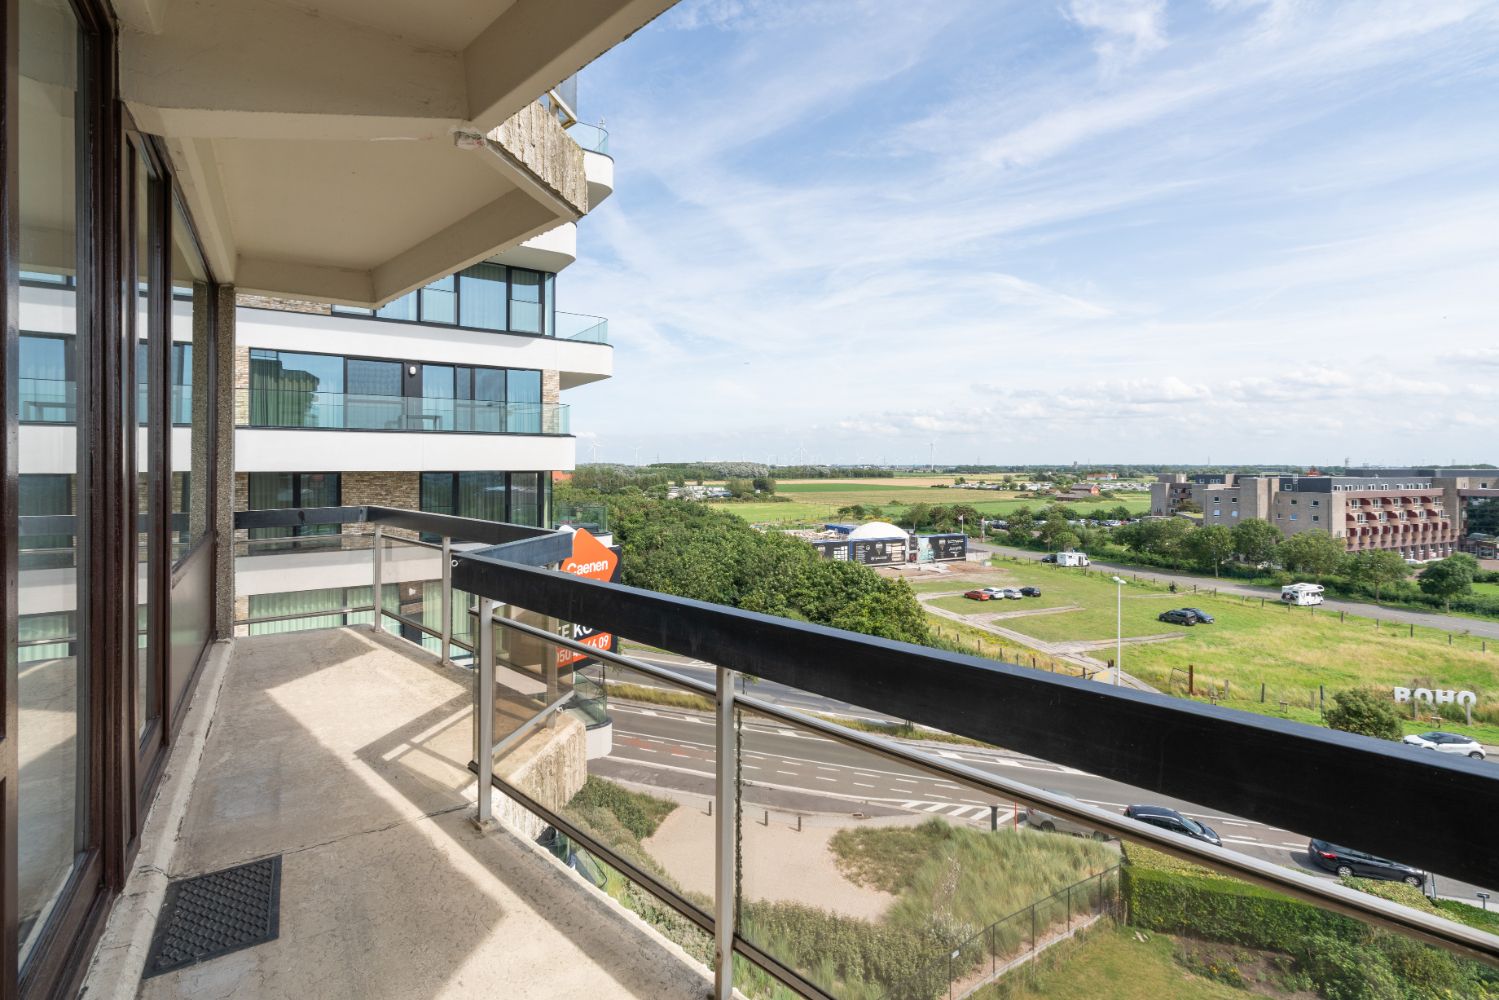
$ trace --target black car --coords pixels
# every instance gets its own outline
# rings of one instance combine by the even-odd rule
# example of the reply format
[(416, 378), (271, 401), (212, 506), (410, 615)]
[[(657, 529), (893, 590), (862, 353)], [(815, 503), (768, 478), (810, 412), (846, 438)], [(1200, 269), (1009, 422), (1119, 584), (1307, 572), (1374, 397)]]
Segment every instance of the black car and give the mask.
[(1039, 597), (1043, 595), (1040, 588), (1032, 586), (1023, 586), (1019, 591), (1022, 596), (1027, 597)]
[(1401, 881), (1419, 888), (1426, 885), (1428, 878), (1426, 871), (1359, 851), (1312, 838), (1309, 843), (1308, 853), (1312, 862), (1320, 867), (1341, 877), (1353, 876), (1392, 881)]
[(1056, 563), (1057, 558), (1055, 553), (1051, 553), (1044, 556), (1040, 559), (1040, 562), (1045, 563)]
[(1126, 816), (1161, 828), (1218, 846), (1222, 846), (1221, 838), (1215, 831), (1205, 825), (1170, 808), (1150, 805), (1130, 805), (1123, 810)]
[(1196, 617), (1198, 623), (1205, 624), (1211, 624), (1215, 622), (1213, 616), (1199, 609), (1191, 607), (1180, 609), (1190, 613)]
[(1194, 626), (1198, 620), (1192, 612), (1182, 609), (1173, 609), (1161, 613), (1158, 617), (1158, 621), (1187, 626)]

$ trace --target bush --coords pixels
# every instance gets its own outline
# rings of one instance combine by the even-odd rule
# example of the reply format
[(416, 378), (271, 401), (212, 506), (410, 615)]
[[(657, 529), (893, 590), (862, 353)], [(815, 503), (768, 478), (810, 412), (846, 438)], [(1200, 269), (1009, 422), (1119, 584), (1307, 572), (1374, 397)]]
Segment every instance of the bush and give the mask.
[(1333, 706), (1323, 714), (1328, 727), (1338, 730), (1388, 740), (1400, 740), (1403, 732), (1402, 722), (1392, 703), (1366, 689), (1353, 689), (1335, 692), (1332, 696)]
[(677, 808), (677, 802), (626, 789), (619, 785), (595, 776), (589, 776), (584, 785), (570, 802), (570, 808), (586, 811), (601, 810), (613, 815), (623, 827), (638, 839), (643, 840), (652, 835), (668, 815)]
[(1405, 1000), (1406, 994), (1401, 988), (1389, 964), (1380, 952), (1356, 942), (1345, 935), (1317, 934), (1298, 942), (1295, 953), (1297, 968), (1317, 984), (1317, 990), (1325, 1000)]

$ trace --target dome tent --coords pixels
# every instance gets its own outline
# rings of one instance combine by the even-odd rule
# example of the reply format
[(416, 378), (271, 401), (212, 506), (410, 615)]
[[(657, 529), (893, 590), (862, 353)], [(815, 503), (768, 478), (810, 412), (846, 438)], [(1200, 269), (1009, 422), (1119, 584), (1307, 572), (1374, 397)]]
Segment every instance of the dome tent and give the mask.
[(905, 530), (887, 522), (875, 521), (861, 525), (848, 534), (849, 541), (864, 540), (899, 540), (903, 541), (908, 538), (908, 534)]

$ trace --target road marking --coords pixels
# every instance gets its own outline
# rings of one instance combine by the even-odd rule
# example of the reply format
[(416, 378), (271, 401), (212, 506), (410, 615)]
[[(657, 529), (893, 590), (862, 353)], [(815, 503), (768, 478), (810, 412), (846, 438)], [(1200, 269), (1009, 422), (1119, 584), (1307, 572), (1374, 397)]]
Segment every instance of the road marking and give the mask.
[(799, 776), (798, 772), (779, 770), (774, 773), (785, 775), (792, 776)]
[(853, 782), (854, 786), (859, 787), (867, 788), (871, 788), (876, 787), (871, 784), (867, 784), (855, 781), (857, 782)]
[(1280, 846), (1289, 847), (1305, 847), (1307, 846), (1305, 842), (1297, 841), (1299, 842), (1281, 842)]
[(1247, 822), (1238, 820), (1223, 819), (1218, 821), (1225, 825), (1246, 826), (1251, 825)]
[(688, 754), (675, 751), (671, 751), (671, 755), (675, 757), (679, 757), (686, 758), (690, 756)]
[(632, 748), (639, 752), (648, 753), (657, 753), (658, 751), (654, 749), (650, 748), (642, 747), (636, 747)]
[(924, 807), (923, 806), (923, 811), (930, 813), (937, 812), (945, 807), (945, 803), (933, 803)]
[(837, 772), (839, 769), (834, 767), (830, 767), (825, 765), (817, 765), (818, 769), (821, 770)]
[(761, 770), (760, 766), (754, 765), (745, 764), (743, 765), (744, 769), (749, 770)]
[(916, 779), (902, 777), (896, 777), (894, 780), (899, 782), (915, 784), (920, 782)]
[(658, 714), (655, 710), (647, 709), (637, 709), (633, 710), (638, 714), (656, 717)]
[(814, 776), (815, 780), (820, 780), (830, 782), (836, 782), (837, 778), (822, 776), (818, 776)]

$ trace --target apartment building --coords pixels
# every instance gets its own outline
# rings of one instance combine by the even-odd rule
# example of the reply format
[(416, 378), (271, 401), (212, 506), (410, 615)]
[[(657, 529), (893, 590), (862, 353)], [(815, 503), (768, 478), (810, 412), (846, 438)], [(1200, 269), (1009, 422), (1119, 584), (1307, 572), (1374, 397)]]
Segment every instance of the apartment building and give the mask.
[(1490, 491), (1499, 475), (1491, 470), (1429, 468), (1425, 469), (1360, 469), (1341, 476), (1315, 475), (1161, 474), (1151, 488), (1153, 515), (1170, 516), (1194, 509), (1201, 511), (1202, 523), (1232, 525), (1246, 518), (1261, 518), (1275, 525), (1287, 537), (1306, 530), (1323, 530), (1346, 541), (1348, 551), (1392, 550), (1411, 560), (1424, 561), (1442, 558), (1457, 551), (1464, 534), (1463, 515), (1467, 502)]

